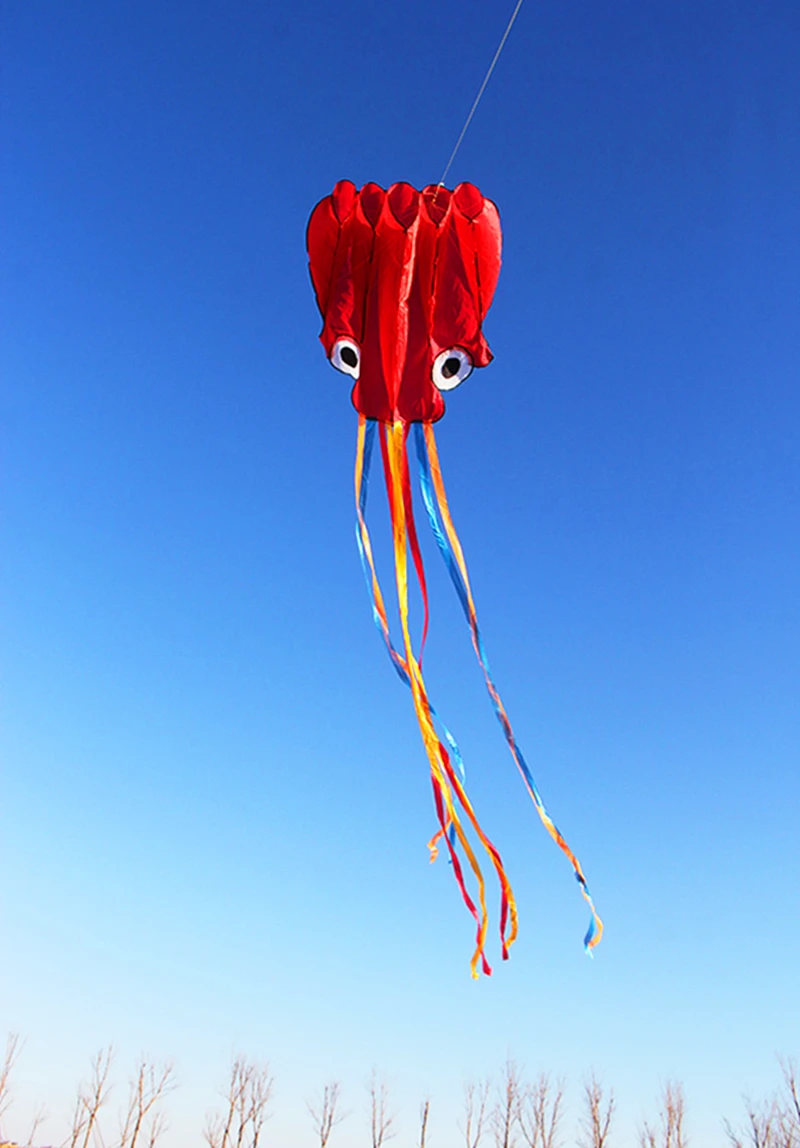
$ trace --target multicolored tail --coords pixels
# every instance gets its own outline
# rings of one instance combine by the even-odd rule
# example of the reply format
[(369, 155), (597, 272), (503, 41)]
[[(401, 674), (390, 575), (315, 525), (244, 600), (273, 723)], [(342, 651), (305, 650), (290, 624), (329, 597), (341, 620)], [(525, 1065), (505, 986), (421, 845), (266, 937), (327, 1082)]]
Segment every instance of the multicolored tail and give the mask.
[[(471, 962), (472, 976), (478, 978), (480, 967), (487, 976), (492, 973), (485, 952), (488, 924), (485, 877), (462, 823), (462, 816), (471, 824), (494, 868), (501, 887), (500, 929), (503, 960), (517, 935), (517, 912), (513, 894), (499, 854), (481, 828), (464, 788), (462, 760), (455, 741), (439, 720), (429, 698), (421, 667), (421, 654), (414, 655), (409, 622), (408, 551), (410, 547), (426, 612), (423, 636), (427, 625), (427, 595), (422, 560), (414, 522), (406, 447), (407, 425), (399, 422), (388, 426), (360, 417), (355, 472), (358, 545), (373, 606), (373, 615), (396, 671), (411, 690), (418, 723), (429, 762), (436, 811), (440, 828), (429, 844), (432, 860), (436, 859), (439, 840), (445, 842), (463, 900), (476, 922), (476, 945)], [(371, 542), (366, 523), (366, 509), (369, 469), (376, 431), (380, 436), (391, 516), (396, 586), (404, 652), (400, 654), (392, 642), (384, 599), (377, 576)], [(468, 892), (460, 853), (466, 858), (476, 882), (478, 906)], [(442, 737), (436, 732), (437, 721), (443, 731)]]
[[(389, 425), (360, 417), (355, 470), (358, 545), (376, 623), (396, 672), (411, 691), (418, 723), (429, 762), (439, 829), (428, 845), (434, 861), (441, 841), (445, 841), (461, 895), (477, 925), (476, 946), (471, 962), (472, 975), (477, 978), (479, 965), (487, 975), (492, 972), (484, 954), (488, 925), (485, 878), (460, 818), (465, 816), (474, 829), (497, 874), (501, 890), (500, 931), (503, 960), (517, 935), (517, 909), (499, 853), (481, 828), (465, 790), (463, 764), (457, 743), (432, 706), (422, 672), (422, 652), (428, 625), (428, 600), (424, 570), (414, 518), (407, 452), (408, 423), (399, 422)], [(542, 823), (569, 860), (592, 915), (584, 943), (589, 953), (602, 938), (603, 925), (596, 911), (580, 863), (547, 812), (531, 772), (521, 752), (490, 671), (477, 618), (463, 552), (452, 521), (443, 483), (432, 424), (414, 423), (413, 427), (423, 501), (434, 536), (449, 572), (471, 630), (473, 644), (496, 713), (514, 759)], [(403, 643), (401, 654), (393, 643), (384, 599), (377, 576), (370, 536), (365, 522), (370, 466), (376, 433), (379, 437), (391, 516), (396, 587)], [(414, 655), (409, 620), (408, 555), (410, 549), (424, 607), (424, 622), (419, 654)], [(467, 890), (459, 847), (477, 881), (478, 907)]]

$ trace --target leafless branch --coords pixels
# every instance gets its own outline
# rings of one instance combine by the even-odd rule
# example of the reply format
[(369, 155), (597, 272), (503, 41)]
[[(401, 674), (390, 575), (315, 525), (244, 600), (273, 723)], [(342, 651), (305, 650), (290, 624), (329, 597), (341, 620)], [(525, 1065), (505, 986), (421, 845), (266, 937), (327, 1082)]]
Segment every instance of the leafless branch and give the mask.
[(372, 1148), (381, 1148), (385, 1141), (393, 1137), (395, 1133), (392, 1127), (395, 1117), (388, 1114), (388, 1088), (384, 1080), (378, 1080), (376, 1072), (373, 1070), (369, 1086), (371, 1114), (371, 1130)]
[(166, 1130), (166, 1122), (163, 1112), (158, 1112), (153, 1115), (147, 1142), (147, 1148), (153, 1148)]
[(559, 1148), (560, 1143), (559, 1134), (560, 1125), (563, 1113), (564, 1085), (561, 1080), (552, 1085), (548, 1074), (542, 1073), (532, 1085), (521, 1086), (518, 1101), (518, 1123), (524, 1139), (530, 1148)]
[(517, 1141), (517, 1130), (519, 1119), (519, 1107), (520, 1085), (519, 1074), (516, 1064), (512, 1059), (508, 1059), (504, 1067), (503, 1074), (498, 1090), (498, 1097), (492, 1116), (492, 1122), (496, 1148), (514, 1148)]
[(420, 1108), (420, 1131), (419, 1148), (426, 1148), (426, 1141), (429, 1115), (430, 1103), (429, 1099), (425, 1099)]
[(682, 1085), (677, 1082), (667, 1082), (663, 1089), (658, 1128), (651, 1127), (646, 1121), (640, 1134), (640, 1148), (688, 1148), (684, 1130), (685, 1108), (685, 1100)]
[(759, 1107), (747, 1101), (746, 1126), (743, 1131), (736, 1131), (726, 1120), (725, 1125), (727, 1135), (732, 1148), (777, 1148), (776, 1136), (776, 1125), (778, 1114), (774, 1101)]
[(783, 1088), (764, 1103), (756, 1104), (749, 1100), (745, 1101), (746, 1115), (743, 1127), (736, 1128), (727, 1120), (723, 1123), (731, 1148), (800, 1148), (800, 1084), (797, 1065), (793, 1060), (779, 1059), (783, 1077)]
[(69, 1148), (87, 1148), (93, 1139), (102, 1141), (98, 1124), (100, 1110), (107, 1100), (109, 1091), (108, 1077), (113, 1057), (111, 1046), (97, 1053), (92, 1063), (89, 1082), (79, 1085), (71, 1132), (68, 1142)]
[(25, 1148), (32, 1148), (34, 1141), (36, 1138), (38, 1130), (47, 1118), (47, 1113), (44, 1105), (39, 1105), (35, 1110), (28, 1135), (26, 1139)]
[(604, 1090), (593, 1075), (584, 1087), (585, 1111), (581, 1142), (581, 1148), (608, 1148), (610, 1129), (615, 1108), (614, 1090), (609, 1090), (608, 1099), (605, 1098)]
[(204, 1137), (210, 1148), (257, 1148), (272, 1096), (274, 1081), (269, 1072), (268, 1066), (261, 1067), (241, 1057), (236, 1057), (232, 1065), (228, 1089), (222, 1094), (226, 1102), (226, 1112), (209, 1116), (204, 1133)]
[(340, 1086), (336, 1081), (324, 1086), (322, 1096), (319, 1100), (312, 1102), (307, 1102), (307, 1108), (313, 1119), (315, 1132), (319, 1140), (320, 1148), (326, 1148), (333, 1128), (345, 1118), (346, 1114), (341, 1114), (337, 1112), (340, 1096)]
[(800, 1148), (800, 1081), (798, 1077), (798, 1067), (796, 1061), (789, 1059), (779, 1059), (783, 1076), (784, 1088), (784, 1094), (781, 1098), (781, 1118), (783, 1142), (780, 1148)]
[(490, 1082), (486, 1080), (477, 1083), (469, 1082), (465, 1085), (464, 1094), (464, 1104), (465, 1122), (462, 1130), (465, 1141), (465, 1148), (478, 1148), (485, 1128), (488, 1102), (490, 1091)]
[(0, 1121), (1, 1123), (11, 1101), (9, 1085), (9, 1078), (22, 1047), (18, 1034), (8, 1034), (4, 1058), (0, 1066)]
[(151, 1148), (157, 1141), (165, 1126), (163, 1115), (157, 1111), (158, 1105), (175, 1086), (172, 1065), (166, 1064), (160, 1068), (142, 1058), (136, 1073), (130, 1084), (129, 1101), (119, 1142), (119, 1148), (137, 1148), (140, 1138)]

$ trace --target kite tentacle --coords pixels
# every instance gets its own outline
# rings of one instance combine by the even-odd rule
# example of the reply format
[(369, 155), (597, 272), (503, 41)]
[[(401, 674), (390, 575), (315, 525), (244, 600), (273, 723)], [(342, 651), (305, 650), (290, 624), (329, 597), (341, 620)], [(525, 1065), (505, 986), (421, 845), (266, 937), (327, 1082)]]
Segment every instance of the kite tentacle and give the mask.
[[(392, 664), (402, 681), (411, 689), (411, 682), (406, 661), (397, 651), (392, 640), (384, 601), (375, 565), (371, 540), (366, 521), (366, 509), (370, 468), (377, 425), (376, 420), (368, 420), (361, 416), (359, 422), (355, 469), (355, 484), (357, 519), (356, 535), (362, 567), (371, 601), (374, 621), (383, 639)], [(428, 843), (431, 862), (435, 861), (438, 855), (437, 842), (446, 836), (454, 871), (465, 902), (478, 923), (477, 910), (466, 892), (459, 862), (453, 851), (457, 839), (455, 829), (448, 815), (443, 814), (444, 820), (440, 819), (441, 827)], [(439, 722), (462, 777), (464, 773), (463, 761), (456, 740), (429, 703), (430, 715)], [(440, 783), (431, 775), (435, 794), (441, 794)], [(388, 459), (384, 453), (389, 477)]]
[[(467, 889), (462, 868), (455, 846), (457, 830), (448, 810), (448, 791), (442, 785), (432, 767), (431, 776), (435, 807), (441, 828), (437, 837), (442, 836), (446, 842), (456, 880), (464, 902), (476, 922), (477, 928), (477, 946), (470, 963), (472, 977), (477, 979), (477, 962), (480, 957), (481, 967), (485, 975), (492, 975), (492, 970), (485, 956), (484, 947), (486, 929), (485, 924), (485, 905), (482, 904), (482, 914), (479, 913)], [(459, 833), (459, 841), (464, 836)], [(432, 860), (436, 856), (432, 851)]]
[(363, 570), (371, 600), (374, 621), (384, 641), (391, 661), (401, 680), (410, 685), (406, 662), (397, 651), (392, 641), (383, 597), (375, 566), (371, 541), (366, 522), (366, 509), (369, 473), (377, 423), (360, 415), (358, 429), (355, 471), (355, 485), (357, 520), (356, 527), (356, 537)]
[[(359, 419), (355, 472), (358, 547), (373, 609), (373, 617), (398, 675), (410, 687), (430, 769), (439, 829), (429, 843), (432, 861), (438, 853), (437, 842), (444, 839), (463, 901), (477, 924), (476, 948), (471, 961), (472, 976), (476, 976), (479, 962), (485, 974), (492, 974), (484, 952), (488, 925), (484, 876), (460, 820), (456, 798), (491, 859), (501, 886), (500, 930), (504, 960), (517, 934), (517, 914), (514, 898), (498, 851), (482, 830), (453, 762), (463, 778), (463, 764), (457, 743), (432, 706), (425, 685), (419, 660), (413, 654), (408, 613), (408, 584), (407, 545), (415, 555), (415, 569), (424, 589), (424, 573), (414, 521), (406, 450), (407, 430), (399, 423), (393, 429), (364, 418)], [(392, 524), (399, 611), (403, 635), (405, 656), (398, 652), (392, 641), (384, 598), (379, 584), (366, 517), (369, 472), (376, 431), (380, 438)], [(477, 881), (479, 910), (468, 891), (456, 845), (460, 844)], [(434, 722), (438, 720), (451, 752), (436, 733)]]
[(415, 424), (415, 437), (423, 500), (434, 536), (449, 572), (468, 622), (476, 655), (483, 672), (488, 691), (511, 752), (541, 821), (552, 838), (570, 861), (583, 896), (591, 911), (591, 922), (583, 941), (588, 954), (602, 940), (603, 924), (596, 910), (580, 863), (547, 811), (535, 781), (518, 744), (490, 671), (479, 626), (462, 548), (451, 517), (444, 487), (432, 424)]
[(470, 963), (473, 977), (478, 977), (477, 967), (480, 960), (487, 970), (484, 951), (488, 922), (484, 877), (477, 859), (460, 822), (446, 774), (447, 754), (433, 727), (426, 687), (418, 663), (413, 654), (409, 622), (407, 554), (407, 531), (402, 490), (402, 464), (399, 456), (403, 449), (402, 424), (398, 423), (391, 427), (381, 426), (388, 495), (391, 514), (398, 604), (405, 651), (405, 659), (418, 723), (434, 781), (443, 801), (448, 817), (469, 863), (478, 886), (479, 914), (468, 895), (456, 861), (455, 849), (447, 838), (462, 896), (477, 922), (476, 946)]
[[(484, 833), (479, 823), (463, 786), (454, 772), (445, 753), (444, 758), (445, 769), (449, 780), (479, 839), (492, 860), (501, 888), (500, 933), (503, 961), (508, 959), (510, 945), (515, 941), (518, 933), (518, 919), (515, 899), (498, 850)], [(506, 931), (510, 917), (510, 928), (506, 937)]]
[[(395, 566), (400, 614), (406, 649), (406, 663), (409, 670), (418, 722), (432, 769), (437, 779), (443, 773), (449, 783), (442, 791), (447, 795), (451, 787), (491, 860), (501, 885), (501, 936), (504, 960), (508, 954), (508, 947), (516, 937), (517, 919), (515, 902), (499, 853), (483, 831), (461, 782), (453, 769), (448, 753), (433, 729), (431, 708), (421, 669), (411, 650), (408, 622), (407, 573), (407, 542), (411, 534), (410, 524), (406, 516), (407, 507), (413, 516), (412, 503), (403, 496), (403, 472), (407, 466), (406, 445), (407, 432), (403, 424), (399, 422), (384, 430), (388, 463), (389, 491), (395, 549)], [(482, 946), (486, 931), (485, 885), (481, 870), (464, 834), (454, 807), (450, 811), (453, 828), (468, 858), (478, 883), (482, 917), (479, 941)], [(511, 921), (510, 933), (505, 937), (510, 914)]]
[(425, 644), (427, 636), (429, 623), (429, 607), (426, 580), (413, 511), (413, 503), (407, 452), (408, 424), (403, 424), (403, 445), (401, 457), (402, 471), (402, 487), (405, 519), (408, 539), (423, 601), (424, 618), (418, 661), (421, 669)]
[[(355, 470), (356, 509), (357, 513), (356, 536), (360, 558), (371, 602), (374, 621), (387, 649), (391, 662), (402, 681), (410, 688), (410, 681), (405, 660), (397, 651), (391, 638), (386, 609), (375, 565), (371, 540), (366, 520), (366, 510), (371, 460), (377, 426), (376, 420), (369, 420), (361, 416), (359, 420)], [(465, 774), (462, 756), (455, 738), (429, 702), (431, 715), (439, 724), (462, 778)], [(442, 834), (437, 832), (429, 847), (435, 860), (435, 843)], [(425, 600), (427, 610), (427, 594)]]

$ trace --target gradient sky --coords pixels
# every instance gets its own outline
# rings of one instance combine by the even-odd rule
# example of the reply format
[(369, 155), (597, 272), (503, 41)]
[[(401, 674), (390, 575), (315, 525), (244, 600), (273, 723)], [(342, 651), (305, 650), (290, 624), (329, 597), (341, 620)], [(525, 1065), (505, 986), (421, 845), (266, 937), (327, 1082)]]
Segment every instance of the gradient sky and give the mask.
[[(121, 1076), (140, 1052), (175, 1060), (182, 1089), (170, 1101), (171, 1145), (195, 1144), (234, 1050), (273, 1062), (278, 1084), (272, 1143), (312, 1144), (302, 1098), (337, 1077), (352, 1115), (337, 1135), (341, 1148), (366, 1144), (364, 1084), (374, 1064), (390, 1081), (403, 1146), (411, 1147), (419, 1098), (432, 1096), (432, 1148), (455, 1148), (462, 1081), (497, 1070), (506, 1056), (568, 1077), (572, 1104), (592, 1068), (618, 1092), (622, 1146), (670, 1075), (684, 1079), (695, 1145), (722, 1145), (721, 1119), (777, 1081), (776, 1053), (800, 1053), (798, 865), (800, 784), (800, 478), (800, 13), (795, 2), (539, 3), (527, 0), (450, 176), (473, 181), (501, 207), (505, 264), (486, 332), (497, 359), (453, 395), (437, 434), (451, 503), (469, 561), (490, 659), (513, 722), (549, 806), (582, 860), (608, 931), (594, 962), (580, 948), (587, 917), (567, 865), (539, 826), (495, 723), (446, 572), (426, 539), (433, 604), (427, 675), (434, 700), (463, 745), (474, 803), (503, 854), (519, 903), (522, 931), (510, 962), (476, 985), (469, 978), (472, 928), (445, 862), (429, 867), (425, 842), (435, 826), (425, 760), (409, 697), (392, 672), (372, 624), (354, 541), (351, 477), (356, 421), (345, 380), (326, 365), (304, 254), (305, 219), (337, 180), (436, 182), (510, 13), (483, 0), (244, 2), (8, 2), (3, 15), (3, 716), (1, 1022), (26, 1037), (9, 1131), (18, 1135), (36, 1099), (53, 1113), (41, 1139), (60, 1141), (77, 1080), (100, 1045), (114, 1043)], [(374, 497), (372, 518), (384, 572), (389, 576), (385, 504)]]

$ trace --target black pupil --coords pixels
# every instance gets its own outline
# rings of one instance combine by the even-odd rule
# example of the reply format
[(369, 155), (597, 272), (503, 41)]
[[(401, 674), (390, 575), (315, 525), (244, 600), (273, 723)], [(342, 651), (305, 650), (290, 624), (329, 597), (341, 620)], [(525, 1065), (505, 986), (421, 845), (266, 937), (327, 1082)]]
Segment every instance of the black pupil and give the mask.
[(355, 350), (351, 347), (345, 346), (340, 353), (341, 360), (349, 367), (354, 368), (358, 365), (358, 358)]
[(444, 378), (449, 379), (458, 373), (461, 363), (459, 359), (455, 357), (449, 357), (444, 363), (441, 372)]

